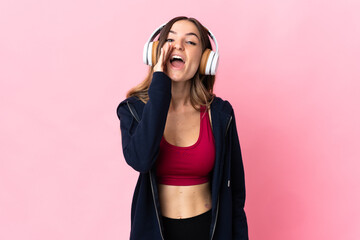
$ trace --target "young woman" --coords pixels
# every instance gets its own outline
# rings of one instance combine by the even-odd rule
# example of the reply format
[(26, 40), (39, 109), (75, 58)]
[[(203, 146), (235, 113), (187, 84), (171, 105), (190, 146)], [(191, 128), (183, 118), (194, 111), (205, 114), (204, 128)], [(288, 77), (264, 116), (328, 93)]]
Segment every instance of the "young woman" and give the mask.
[[(213, 93), (214, 77), (217, 65), (217, 52), (212, 51), (210, 38), (217, 42), (213, 35), (194, 18), (176, 17), (157, 30), (144, 47), (144, 61), (151, 66), (147, 78), (140, 84), (129, 91), (125, 100), (120, 103), (117, 109), (121, 129), (123, 153), (128, 164), (140, 173), (133, 197), (131, 216), (131, 227), (130, 240), (171, 240), (175, 239), (190, 240), (214, 239), (225, 240), (235, 239), (242, 240), (248, 239), (248, 232), (246, 216), (244, 211), (245, 193), (244, 171), (233, 109), (229, 102), (218, 97)], [(153, 37), (160, 32), (158, 41), (152, 42)]]

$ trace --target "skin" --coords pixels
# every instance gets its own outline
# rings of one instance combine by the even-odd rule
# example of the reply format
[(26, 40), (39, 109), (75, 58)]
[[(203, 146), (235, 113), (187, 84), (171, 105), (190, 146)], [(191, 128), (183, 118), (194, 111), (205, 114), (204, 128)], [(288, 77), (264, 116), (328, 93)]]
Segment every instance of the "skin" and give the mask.
[[(170, 144), (182, 147), (194, 145), (199, 137), (200, 127), (200, 113), (193, 108), (190, 102), (190, 80), (195, 74), (199, 66), (202, 54), (202, 48), (200, 39), (200, 34), (197, 28), (192, 22), (185, 20), (181, 20), (174, 23), (168, 36), (168, 40), (161, 49), (161, 53), (158, 62), (154, 67), (154, 71), (161, 71), (167, 74), (172, 80), (172, 85), (171, 89), (172, 95), (164, 132), (164, 137)], [(161, 210), (163, 216), (176, 219), (193, 217), (207, 211), (212, 208), (211, 201), (210, 183), (188, 186), (177, 186), (161, 184), (158, 185)], [(173, 68), (170, 63), (170, 57), (174, 54), (181, 55), (185, 60), (185, 66), (180, 69)]]

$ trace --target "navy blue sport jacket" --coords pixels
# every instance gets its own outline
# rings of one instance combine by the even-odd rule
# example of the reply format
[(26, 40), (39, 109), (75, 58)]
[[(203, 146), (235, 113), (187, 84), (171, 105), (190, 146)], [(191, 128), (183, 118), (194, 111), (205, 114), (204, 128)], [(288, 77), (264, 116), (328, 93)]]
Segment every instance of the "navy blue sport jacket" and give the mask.
[[(139, 172), (139, 177), (135, 189), (132, 203), (130, 240), (164, 240), (162, 223), (155, 170), (155, 162), (158, 155), (160, 143), (164, 130), (171, 98), (171, 80), (164, 72), (155, 72), (148, 91), (149, 101), (145, 104), (135, 96), (123, 100), (117, 107), (117, 115), (120, 121), (123, 154), (126, 161), (132, 168)], [(234, 110), (229, 102), (216, 96), (211, 105), (211, 115), (216, 155), (215, 165), (211, 174), (212, 214), (212, 221), (210, 229), (210, 239), (217, 240), (248, 240), (248, 229), (246, 215), (244, 211), (245, 197), (245, 184), (243, 163), (235, 120)]]

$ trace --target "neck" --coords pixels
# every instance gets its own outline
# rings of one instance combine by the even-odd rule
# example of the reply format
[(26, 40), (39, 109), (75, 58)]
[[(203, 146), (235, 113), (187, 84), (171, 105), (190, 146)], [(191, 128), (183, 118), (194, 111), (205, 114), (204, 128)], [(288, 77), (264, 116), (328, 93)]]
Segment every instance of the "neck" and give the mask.
[(190, 90), (191, 82), (189, 79), (188, 81), (182, 82), (177, 82), (173, 81), (171, 87), (172, 94), (172, 98), (170, 104), (169, 110), (174, 111), (183, 111), (185, 108), (192, 107), (190, 100)]

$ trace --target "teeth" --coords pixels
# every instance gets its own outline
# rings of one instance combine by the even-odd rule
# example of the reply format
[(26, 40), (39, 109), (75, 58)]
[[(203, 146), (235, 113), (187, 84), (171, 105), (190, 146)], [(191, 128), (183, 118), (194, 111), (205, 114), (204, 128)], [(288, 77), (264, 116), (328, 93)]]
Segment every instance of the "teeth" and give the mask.
[(182, 62), (183, 60), (180, 56), (174, 55), (172, 58), (172, 60), (176, 59), (180, 59)]

